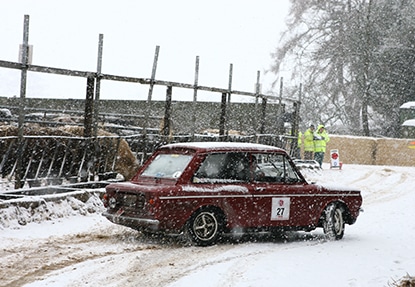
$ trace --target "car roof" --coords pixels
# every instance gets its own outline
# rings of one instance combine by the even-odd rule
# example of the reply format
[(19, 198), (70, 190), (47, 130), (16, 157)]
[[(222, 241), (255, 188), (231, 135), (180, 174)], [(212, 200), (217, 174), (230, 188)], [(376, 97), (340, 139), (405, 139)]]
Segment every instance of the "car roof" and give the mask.
[(253, 143), (235, 142), (188, 142), (184, 143), (180, 143), (168, 144), (159, 148), (164, 149), (192, 149), (196, 150), (200, 152), (215, 151), (272, 151), (285, 152), (283, 149), (272, 146), (260, 144)]

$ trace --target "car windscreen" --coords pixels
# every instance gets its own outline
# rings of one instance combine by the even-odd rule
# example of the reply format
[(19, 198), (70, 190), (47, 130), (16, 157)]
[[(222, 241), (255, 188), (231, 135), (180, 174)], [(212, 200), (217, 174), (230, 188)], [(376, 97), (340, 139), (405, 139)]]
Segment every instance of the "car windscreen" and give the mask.
[(178, 178), (182, 173), (190, 161), (193, 155), (177, 154), (158, 154), (141, 174), (141, 176), (145, 176), (159, 178)]

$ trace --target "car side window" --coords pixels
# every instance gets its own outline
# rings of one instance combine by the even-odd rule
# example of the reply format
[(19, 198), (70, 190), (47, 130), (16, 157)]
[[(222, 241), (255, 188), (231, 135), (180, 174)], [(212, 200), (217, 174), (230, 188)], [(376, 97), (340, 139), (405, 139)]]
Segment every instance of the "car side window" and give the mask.
[(295, 169), (291, 166), (289, 161), (288, 161), (287, 157), (284, 157), (285, 165), (285, 182), (290, 183), (298, 182), (301, 180), (298, 174)]
[(274, 154), (264, 153), (262, 154), (254, 154), (253, 156), (255, 159), (254, 180), (261, 182), (282, 182), (283, 180), (284, 171), (283, 164), (283, 160), (282, 155)]
[(231, 152), (227, 153), (216, 153), (208, 154), (193, 177), (193, 183), (221, 183), (242, 182), (250, 181), (250, 173), (249, 156), (247, 153), (237, 152)]
[(205, 159), (202, 163), (197, 171), (194, 176), (194, 181), (201, 182), (206, 181), (209, 179), (213, 180), (216, 179), (220, 179), (220, 175), (219, 175), (222, 169), (224, 155), (220, 153), (216, 153), (218, 154), (208, 154)]
[(254, 180), (258, 182), (296, 182), (299, 178), (297, 174), (290, 164), (288, 160), (285, 155), (281, 154), (258, 153), (253, 155), (254, 163)]

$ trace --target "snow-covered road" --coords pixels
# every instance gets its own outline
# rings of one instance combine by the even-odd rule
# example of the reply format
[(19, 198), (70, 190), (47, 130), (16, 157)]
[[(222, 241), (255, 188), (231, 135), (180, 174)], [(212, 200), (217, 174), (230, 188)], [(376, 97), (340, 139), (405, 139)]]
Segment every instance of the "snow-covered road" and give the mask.
[(344, 239), (340, 241), (326, 242), (320, 229), (311, 233), (297, 232), (287, 233), (285, 238), (272, 238), (266, 235), (246, 236), (205, 248), (190, 246), (174, 238), (149, 238), (134, 230), (112, 224), (97, 213), (65, 217), (43, 222), (0, 229), (0, 286), (40, 286), (44, 287), (59, 286), (203, 286), (387, 286), (407, 274), (415, 276), (415, 204), (415, 167), (369, 166), (347, 165), (341, 171), (325, 168), (321, 174), (308, 174), (309, 179), (325, 184), (354, 186), (362, 189), (365, 211), (359, 218), (355, 225), (347, 226)]

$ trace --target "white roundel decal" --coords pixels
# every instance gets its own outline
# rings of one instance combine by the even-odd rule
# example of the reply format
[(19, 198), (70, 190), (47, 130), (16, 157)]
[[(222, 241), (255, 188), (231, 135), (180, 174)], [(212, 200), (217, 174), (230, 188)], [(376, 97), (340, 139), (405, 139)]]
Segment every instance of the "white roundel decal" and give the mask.
[(289, 196), (284, 198), (272, 198), (272, 203), (271, 220), (288, 220), (290, 215), (290, 200)]

